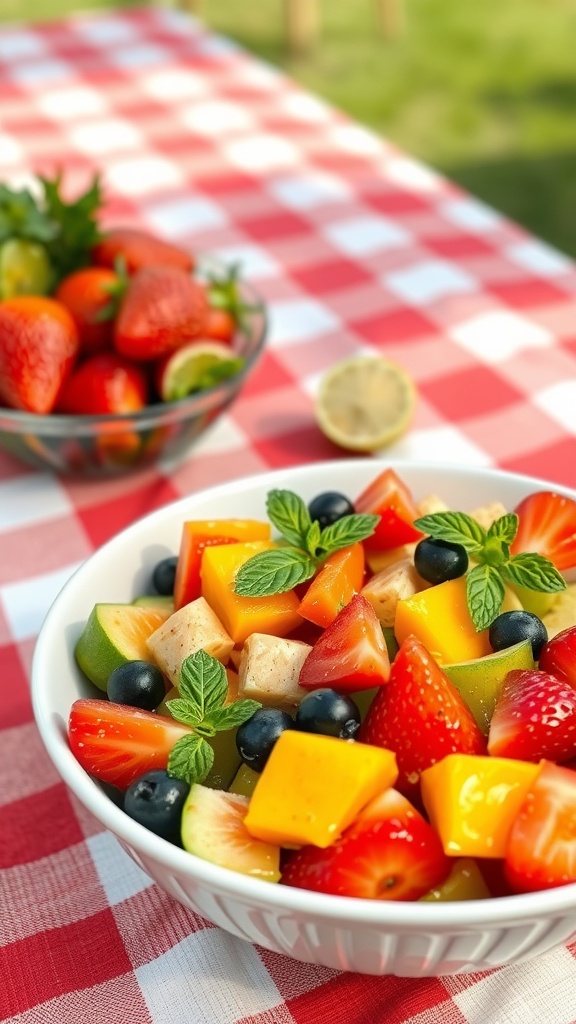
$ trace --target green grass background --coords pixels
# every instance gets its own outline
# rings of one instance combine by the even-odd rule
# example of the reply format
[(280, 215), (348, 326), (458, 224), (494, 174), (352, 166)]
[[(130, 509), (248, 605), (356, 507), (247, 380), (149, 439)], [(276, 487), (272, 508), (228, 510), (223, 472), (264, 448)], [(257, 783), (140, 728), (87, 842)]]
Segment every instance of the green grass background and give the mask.
[[(282, 0), (258, 0), (250, 5), (240, 0), (202, 0), (202, 15), (207, 23), (288, 72), (296, 80), (448, 176), (562, 250), (576, 257), (576, 0), (404, 0), (407, 27), (392, 40), (379, 36), (372, 0), (319, 0), (322, 29), (319, 43), (309, 54), (296, 57), (287, 52), (283, 41)], [(0, 0), (0, 19), (51, 17), (79, 6), (72, 0)], [(98, 0), (91, 6), (114, 6), (106, 0)]]

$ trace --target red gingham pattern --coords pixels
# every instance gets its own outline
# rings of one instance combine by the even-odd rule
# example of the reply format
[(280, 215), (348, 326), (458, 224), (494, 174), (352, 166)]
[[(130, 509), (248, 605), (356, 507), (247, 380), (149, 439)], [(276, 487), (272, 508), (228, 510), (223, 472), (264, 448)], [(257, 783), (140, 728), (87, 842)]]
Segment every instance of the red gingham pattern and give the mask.
[(272, 327), (267, 350), (241, 397), (181, 465), (150, 470), (129, 479), (86, 484), (30, 470), (0, 453), (0, 675), (1, 679), (0, 1018), (20, 1024), (103, 1022), (110, 1024), (179, 1024), (184, 1020), (221, 1024), (363, 1024), (367, 1020), (389, 1024), (569, 1024), (576, 1019), (576, 969), (571, 948), (561, 949), (528, 964), (477, 975), (440, 979), (370, 978), (299, 964), (229, 936), (173, 902), (146, 877), (64, 788), (46, 756), (31, 718), (28, 681), (33, 645), (48, 605), (74, 568), (115, 532), (154, 508), (215, 482), (278, 467), (341, 455), (314, 426), (311, 401), (318, 378), (330, 363), (359, 351), (383, 351), (403, 364), (417, 381), (420, 402), (413, 427), (390, 454), (503, 466), (573, 485), (576, 450), (576, 265), (494, 212), (191, 19), (168, 10), (150, 8), (84, 17), (42, 25), (5, 27), (0, 36), (0, 179), (17, 186), (62, 164), (71, 193), (86, 185), (95, 167), (103, 172), (108, 220), (150, 227), (197, 250), (243, 261), (246, 276), (269, 303)]

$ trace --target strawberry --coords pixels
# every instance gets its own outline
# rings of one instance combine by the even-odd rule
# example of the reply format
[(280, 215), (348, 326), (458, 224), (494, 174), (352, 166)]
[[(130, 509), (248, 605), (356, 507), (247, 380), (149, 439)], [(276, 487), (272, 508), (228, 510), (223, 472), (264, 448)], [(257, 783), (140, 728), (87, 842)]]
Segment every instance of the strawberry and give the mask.
[(92, 261), (95, 265), (112, 269), (123, 264), (127, 273), (132, 274), (144, 267), (153, 266), (161, 266), (174, 267), (190, 273), (194, 265), (193, 257), (188, 251), (173, 243), (166, 241), (147, 231), (128, 227), (117, 227), (106, 232), (92, 250)]
[(548, 889), (576, 881), (576, 771), (545, 762), (511, 827), (505, 859), (505, 874), (508, 882), (516, 892), (527, 892)]
[(388, 685), (379, 690), (373, 700), (359, 734), (361, 741), (393, 750), (396, 754), (399, 771), (397, 788), (409, 794), (415, 792), (421, 772), (448, 754), (455, 753), (484, 754), (486, 749), (485, 741), (469, 708), (427, 649), (415, 636), (410, 635), (402, 644), (393, 662)]
[(329, 894), (371, 899), (403, 901), (416, 900), (444, 881), (450, 872), (451, 863), (444, 853), (437, 834), (405, 797), (392, 788), (374, 799), (340, 837), (329, 847), (322, 849), (313, 845), (306, 846), (291, 855), (282, 873), (282, 884)]
[(378, 514), (380, 519), (372, 535), (365, 540), (364, 544), (367, 551), (382, 551), (420, 540), (423, 535), (413, 524), (418, 514), (409, 489), (392, 468), (388, 468), (378, 475), (359, 496), (354, 502), (355, 512), (363, 514)]
[(60, 393), (57, 403), (57, 411), (70, 414), (96, 415), (103, 414), (124, 414), (136, 411), (144, 407), (147, 401), (148, 387), (147, 379), (141, 367), (111, 352), (102, 352), (89, 357), (79, 366), (72, 370)]
[(89, 774), (122, 790), (126, 789), (137, 778), (145, 772), (155, 769), (166, 769), (171, 750), (182, 737), (192, 735), (192, 730), (187, 726), (165, 716), (101, 699), (78, 699), (73, 704), (69, 715), (68, 733), (70, 748), (81, 765)]
[(106, 268), (88, 267), (76, 271), (64, 278), (55, 292), (55, 298), (69, 310), (75, 322), (78, 332), (81, 352), (88, 354), (112, 347), (113, 327), (112, 321), (116, 311), (116, 302), (114, 296), (118, 294), (121, 288), (121, 279), (115, 272)]
[(373, 608), (361, 594), (355, 594), (321, 635), (304, 661), (299, 678), (299, 685), (310, 690), (329, 686), (341, 693), (350, 693), (387, 683), (390, 673), (390, 662), (381, 627)]
[(519, 518), (518, 532), (510, 548), (512, 556), (521, 552), (536, 552), (549, 559), (560, 571), (576, 566), (576, 501), (554, 492), (542, 491), (533, 493), (521, 501), (515, 510)]
[(488, 751), (490, 755), (514, 758), (534, 762), (544, 758), (554, 761), (565, 761), (576, 756), (576, 690), (566, 682), (555, 677), (544, 671), (527, 669), (509, 671), (492, 716), (488, 738)]
[(207, 309), (206, 319), (203, 328), (203, 336), (209, 339), (217, 340), (227, 344), (231, 343), (236, 332), (236, 323), (232, 315), (228, 310), (211, 307)]
[(576, 626), (571, 626), (558, 633), (544, 645), (540, 653), (539, 662), (539, 668), (566, 682), (576, 690)]
[(53, 407), (62, 384), (70, 371), (78, 351), (78, 335), (73, 319), (62, 304), (50, 298), (35, 296), (17, 296), (0, 303), (0, 399), (9, 407), (39, 414), (49, 413)]
[(200, 336), (206, 315), (207, 303), (205, 289), (182, 269), (166, 266), (154, 266), (141, 269), (130, 280), (115, 323), (114, 344), (120, 354), (133, 359), (145, 361), (159, 358)]

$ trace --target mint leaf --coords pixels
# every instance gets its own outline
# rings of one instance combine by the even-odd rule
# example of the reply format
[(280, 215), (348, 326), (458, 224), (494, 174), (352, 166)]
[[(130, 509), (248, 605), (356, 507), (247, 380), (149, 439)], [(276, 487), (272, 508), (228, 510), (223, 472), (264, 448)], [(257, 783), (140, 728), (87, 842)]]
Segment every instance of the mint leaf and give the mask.
[(487, 542), (493, 538), (507, 545), (512, 543), (517, 533), (519, 521), (518, 516), (514, 513), (506, 513), (491, 524), (487, 532)]
[(313, 558), (316, 557), (317, 550), (321, 545), (321, 537), (322, 531), (318, 521), (314, 520), (310, 525), (305, 538), (305, 549)]
[(237, 594), (248, 597), (267, 596), (285, 592), (315, 575), (316, 561), (304, 552), (295, 548), (287, 547), (267, 550), (255, 555), (242, 565), (235, 577), (234, 590)]
[(266, 505), (268, 515), (270, 520), (280, 533), (284, 537), (296, 547), (306, 549), (306, 537), (311, 524), (311, 520), (306, 504), (298, 495), (288, 490), (273, 490), (268, 493)]
[(239, 699), (214, 712), (210, 717), (210, 722), (217, 731), (232, 729), (241, 724), (251, 717), (262, 705), (256, 701), (248, 699)]
[(342, 517), (322, 530), (320, 541), (320, 545), (329, 553), (363, 540), (372, 535), (380, 517), (379, 515), (365, 514), (353, 514)]
[(566, 588), (566, 583), (563, 577), (553, 564), (543, 556), (533, 552), (525, 552), (513, 556), (502, 568), (502, 573), (508, 581), (533, 591), (548, 592), (557, 592)]
[(169, 756), (167, 768), (169, 774), (184, 780), (190, 784), (200, 783), (207, 777), (214, 763), (214, 751), (210, 744), (203, 738), (197, 735), (183, 737), (177, 741)]
[(224, 668), (220, 662), (201, 649), (185, 659), (181, 665), (179, 686), (180, 696), (190, 701), (197, 706), (201, 721), (211, 710), (222, 706), (226, 698), (228, 690), (227, 677)]
[(482, 549), (486, 539), (486, 531), (471, 517), (465, 513), (449, 511), (429, 514), (414, 521), (413, 526), (436, 539), (458, 544), (465, 548), (470, 553), (474, 553)]
[(469, 611), (477, 631), (485, 630), (499, 613), (504, 596), (505, 589), (499, 570), (492, 566), (485, 564), (476, 566), (469, 572), (466, 578), (467, 588), (467, 602)]
[(171, 716), (177, 720), (193, 727), (198, 725), (202, 720), (202, 714), (196, 702), (188, 699), (175, 698), (166, 702), (166, 706)]

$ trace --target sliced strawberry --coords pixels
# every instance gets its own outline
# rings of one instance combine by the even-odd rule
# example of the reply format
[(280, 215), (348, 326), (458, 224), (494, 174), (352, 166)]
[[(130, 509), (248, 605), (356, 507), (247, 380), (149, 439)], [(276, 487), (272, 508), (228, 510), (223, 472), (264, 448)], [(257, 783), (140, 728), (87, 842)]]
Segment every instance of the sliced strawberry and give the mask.
[(426, 648), (415, 636), (410, 635), (402, 644), (393, 662), (388, 685), (376, 693), (360, 731), (359, 738), (364, 742), (387, 748), (396, 752), (399, 774), (396, 785), (398, 789), (409, 794), (416, 790), (421, 772), (447, 755), (453, 753), (485, 754), (486, 744), (471, 712), (458, 692)]
[(166, 266), (150, 266), (137, 271), (131, 279), (125, 294), (115, 323), (114, 344), (120, 354), (132, 359), (146, 361), (160, 358), (201, 335), (206, 314), (207, 302), (205, 289), (182, 269)]
[(304, 662), (299, 677), (299, 685), (307, 689), (330, 687), (341, 693), (350, 693), (387, 683), (390, 673), (390, 665), (388, 653), (380, 624), (372, 607), (362, 595), (356, 593), (319, 638)]
[(78, 351), (78, 336), (74, 322), (69, 312), (61, 303), (49, 298), (25, 295), (3, 300), (0, 304), (0, 401), (13, 408), (40, 414), (51, 412), (62, 384), (70, 372)]
[(190, 252), (173, 243), (166, 241), (147, 231), (128, 227), (119, 227), (110, 230), (101, 238), (92, 251), (92, 262), (98, 266), (115, 269), (120, 260), (124, 265), (129, 275), (144, 267), (155, 265), (176, 267), (188, 273), (193, 269), (194, 261)]
[(365, 514), (378, 514), (381, 518), (372, 535), (363, 542), (367, 551), (383, 551), (417, 541), (424, 535), (412, 525), (418, 514), (410, 490), (393, 469), (389, 468), (378, 475), (354, 502), (355, 512)]
[(576, 501), (554, 492), (543, 491), (531, 494), (520, 502), (515, 511), (519, 518), (518, 531), (510, 549), (512, 556), (521, 552), (536, 552), (551, 560), (560, 571), (576, 566)]
[(535, 762), (544, 758), (554, 761), (565, 761), (576, 756), (576, 691), (567, 682), (558, 679), (543, 670), (512, 670), (506, 677), (502, 691), (492, 716), (488, 738), (488, 752), (493, 756), (500, 756)]
[(59, 412), (74, 414), (125, 414), (139, 410), (146, 405), (148, 393), (148, 385), (146, 377), (141, 367), (113, 353), (103, 352), (89, 357), (79, 366), (72, 371), (59, 396), (57, 406)]
[(192, 735), (192, 730), (187, 726), (165, 716), (100, 699), (78, 699), (73, 704), (70, 712), (68, 730), (70, 748), (81, 765), (89, 774), (122, 790), (126, 789), (140, 774), (155, 769), (166, 769), (170, 752), (180, 738)]
[(451, 860), (445, 856), (438, 835), (406, 798), (392, 788), (373, 800), (334, 844), (324, 849), (308, 845), (291, 856), (282, 873), (282, 884), (329, 894), (370, 899), (404, 901), (418, 899), (432, 888), (442, 883), (450, 872)]
[(544, 645), (540, 654), (539, 663), (539, 668), (567, 682), (576, 690), (576, 626), (570, 626), (557, 634)]
[(505, 871), (508, 882), (516, 892), (526, 892), (552, 888), (576, 881), (576, 771), (545, 762), (535, 782), (528, 793), (510, 831), (505, 861)]

